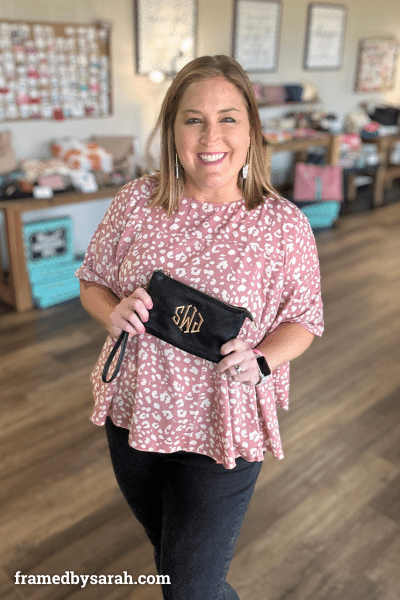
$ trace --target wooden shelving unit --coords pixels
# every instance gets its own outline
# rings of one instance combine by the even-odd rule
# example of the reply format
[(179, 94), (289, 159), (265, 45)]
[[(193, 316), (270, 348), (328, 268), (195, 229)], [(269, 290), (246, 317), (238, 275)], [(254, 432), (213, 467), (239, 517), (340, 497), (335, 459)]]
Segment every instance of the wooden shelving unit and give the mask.
[(4, 215), (9, 264), (9, 269), (7, 279), (3, 273), (0, 282), (0, 299), (18, 311), (24, 311), (33, 308), (31, 293), (31, 289), (26, 265), (21, 216), (22, 212), (26, 211), (91, 201), (114, 197), (121, 186), (110, 186), (93, 193), (82, 193), (78, 192), (60, 193), (49, 199), (38, 199), (30, 198), (0, 201), (0, 208)]
[(373, 196), (373, 205), (376, 206), (382, 205), (384, 196), (385, 187), (394, 179), (400, 178), (400, 165), (390, 165), (390, 154), (392, 147), (396, 142), (400, 142), (400, 131), (399, 133), (383, 136), (379, 136), (362, 140), (366, 143), (373, 143), (377, 146), (379, 158), (379, 165), (376, 172)]
[(271, 164), (272, 155), (277, 152), (293, 152), (295, 155), (295, 160), (296, 162), (300, 161), (305, 162), (307, 156), (307, 152), (310, 147), (323, 147), (327, 149), (326, 158), (326, 163), (332, 165), (336, 165), (338, 162), (340, 150), (340, 138), (339, 134), (322, 133), (311, 137), (304, 137), (296, 138), (280, 143), (267, 143), (266, 149), (268, 165)]

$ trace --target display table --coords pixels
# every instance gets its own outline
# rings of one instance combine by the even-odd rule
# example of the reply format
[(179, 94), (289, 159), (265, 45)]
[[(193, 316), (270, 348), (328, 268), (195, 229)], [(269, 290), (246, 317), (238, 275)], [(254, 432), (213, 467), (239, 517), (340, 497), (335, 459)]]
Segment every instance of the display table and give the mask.
[(390, 154), (393, 144), (400, 141), (400, 132), (395, 134), (378, 136), (373, 138), (362, 138), (364, 143), (372, 143), (376, 144), (379, 156), (379, 165), (377, 169), (376, 174), (373, 195), (373, 205), (376, 206), (382, 205), (384, 197), (384, 193), (387, 183), (393, 181), (393, 179), (400, 178), (400, 165), (390, 165)]
[[(333, 165), (338, 163), (340, 152), (340, 135), (321, 134), (317, 137), (301, 138), (296, 138), (280, 143), (269, 143), (266, 149), (268, 162), (270, 166), (272, 155), (277, 152), (282, 152), (286, 151), (295, 153), (295, 161), (301, 161), (305, 162), (307, 158), (307, 153), (310, 147), (327, 147), (326, 163)], [(390, 165), (390, 154), (393, 144), (400, 141), (400, 131), (399, 133), (379, 136), (361, 140), (366, 143), (374, 143), (377, 147), (379, 158), (379, 165), (374, 168), (373, 201), (373, 207), (383, 204), (385, 186), (394, 179), (400, 178), (400, 165)], [(355, 193), (352, 177), (349, 177), (345, 188), (350, 200), (354, 199)]]
[(24, 311), (33, 308), (30, 283), (26, 266), (21, 217), (22, 212), (91, 201), (95, 201), (107, 198), (113, 198), (121, 186), (109, 186), (92, 193), (69, 192), (55, 194), (53, 198), (47, 199), (38, 199), (30, 198), (11, 200), (0, 200), (0, 208), (4, 214), (6, 237), (9, 259), (9, 269), (7, 278), (3, 272), (0, 282), (0, 299), (18, 311)]
[(334, 135), (327, 133), (319, 133), (314, 136), (294, 138), (290, 140), (279, 143), (267, 143), (266, 150), (268, 164), (270, 167), (272, 156), (273, 154), (279, 152), (292, 152), (296, 155), (295, 160), (305, 162), (307, 158), (308, 150), (312, 147), (323, 147), (327, 148), (326, 163), (332, 165), (336, 165), (339, 159), (340, 147), (340, 135)]

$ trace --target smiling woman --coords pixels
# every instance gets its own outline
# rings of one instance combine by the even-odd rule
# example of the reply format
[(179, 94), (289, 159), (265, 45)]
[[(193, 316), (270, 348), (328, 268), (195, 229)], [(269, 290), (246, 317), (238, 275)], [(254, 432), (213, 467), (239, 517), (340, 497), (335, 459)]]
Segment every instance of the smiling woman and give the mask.
[[(162, 147), (160, 173), (131, 182), (120, 190), (93, 238), (77, 276), (81, 279), (82, 304), (110, 333), (92, 375), (96, 403), (91, 421), (106, 427), (112, 462), (120, 488), (153, 544), (158, 574), (170, 575), (171, 585), (163, 586), (164, 600), (238, 600), (238, 596), (225, 579), (245, 514), (266, 452), (283, 459), (276, 407), (288, 407), (289, 375), (288, 362), (303, 353), (323, 328), (318, 261), (313, 235), (306, 217), (293, 204), (277, 195), (270, 187), (264, 162), (263, 136), (253, 89), (244, 70), (230, 56), (200, 57), (185, 66), (170, 85), (160, 113)], [(237, 336), (220, 346), (222, 360), (215, 364), (150, 335), (143, 326), (154, 308), (147, 285), (154, 271), (161, 268), (177, 280), (211, 296), (210, 303), (218, 301), (249, 310), (257, 326), (254, 330), (247, 319)], [(130, 334), (120, 372), (108, 385), (102, 382), (103, 368), (116, 338), (124, 331)], [(179, 303), (163, 324), (167, 330), (177, 315), (194, 314), (194, 301)], [(197, 327), (183, 331), (188, 336), (198, 334)], [(211, 328), (210, 344), (217, 339)]]
[[(161, 160), (159, 176), (152, 194), (152, 206), (162, 206), (170, 216), (177, 207), (184, 190), (188, 192), (186, 185), (190, 184), (182, 161), (185, 161), (185, 149), (181, 144), (182, 136), (193, 141), (194, 133), (189, 135), (188, 128), (193, 127), (197, 133), (197, 138), (202, 131), (202, 141), (198, 140), (199, 148), (197, 152), (199, 161), (204, 163), (222, 161), (220, 173), (226, 175), (229, 161), (231, 177), (236, 177), (236, 187), (233, 183), (230, 191), (223, 187), (217, 192), (218, 177), (214, 178), (214, 197), (216, 202), (230, 202), (243, 197), (248, 210), (262, 204), (265, 194), (277, 196), (269, 181), (264, 147), (265, 143), (253, 87), (241, 66), (231, 58), (223, 55), (199, 57), (187, 64), (174, 79), (165, 97), (160, 113), (158, 124), (161, 130)], [(244, 137), (241, 141), (242, 156), (237, 147), (234, 158), (229, 147), (222, 146), (230, 138), (234, 139), (239, 132)], [(205, 197), (196, 189), (195, 197), (211, 198), (212, 194), (208, 187), (199, 182)], [(220, 139), (221, 147), (217, 146), (214, 136), (225, 131), (225, 141)], [(229, 153), (228, 161), (223, 157)], [(220, 157), (214, 154), (225, 154)]]
[(243, 192), (238, 183), (238, 175), (245, 163), (250, 143), (250, 124), (244, 98), (234, 85), (222, 77), (196, 81), (188, 87), (179, 104), (174, 127), (175, 145), (179, 161), (184, 171), (184, 194), (201, 201), (230, 202), (242, 198)]

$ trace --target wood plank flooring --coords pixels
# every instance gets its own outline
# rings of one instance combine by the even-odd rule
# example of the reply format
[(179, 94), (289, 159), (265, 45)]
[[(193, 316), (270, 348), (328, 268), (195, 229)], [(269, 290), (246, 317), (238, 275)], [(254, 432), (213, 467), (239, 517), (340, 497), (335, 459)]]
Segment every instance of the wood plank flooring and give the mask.
[[(228, 578), (243, 600), (400, 600), (400, 202), (366, 213), (342, 216), (335, 229), (317, 235), (321, 265), (326, 328), (323, 338), (315, 340), (308, 352), (292, 363), (291, 411), (279, 413), (286, 459), (266, 459), (246, 518)], [(90, 423), (92, 396), (89, 375), (106, 335), (75, 301), (59, 307), (19, 314), (9, 313), (4, 307), (0, 316), (0, 510), (0, 597), (6, 600), (162, 600), (159, 585), (15, 585), (15, 572), (30, 575), (61, 575), (70, 570), (77, 574), (118, 575), (126, 571), (135, 581), (141, 574), (155, 574), (151, 546), (123, 500), (113, 477), (103, 430)]]

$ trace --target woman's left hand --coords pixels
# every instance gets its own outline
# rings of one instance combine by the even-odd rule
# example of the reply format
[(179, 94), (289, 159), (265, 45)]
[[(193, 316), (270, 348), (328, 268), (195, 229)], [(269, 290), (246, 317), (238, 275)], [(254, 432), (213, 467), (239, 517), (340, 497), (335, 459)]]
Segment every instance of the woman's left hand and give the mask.
[(239, 338), (235, 338), (222, 345), (220, 350), (221, 354), (225, 356), (217, 365), (217, 371), (231, 377), (234, 381), (253, 386), (258, 383), (260, 378), (258, 366), (256, 358), (252, 349), (247, 342)]

